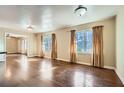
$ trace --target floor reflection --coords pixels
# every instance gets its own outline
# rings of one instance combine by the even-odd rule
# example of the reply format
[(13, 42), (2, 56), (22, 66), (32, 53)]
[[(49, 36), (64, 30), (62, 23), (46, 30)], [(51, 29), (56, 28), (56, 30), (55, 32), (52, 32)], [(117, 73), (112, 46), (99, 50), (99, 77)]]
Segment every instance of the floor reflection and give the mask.
[[(19, 77), (25, 80), (28, 78), (28, 68), (29, 70), (28, 66), (29, 68), (29, 63), (27, 57), (23, 55), (24, 56), (21, 56), (20, 60), (17, 60), (17, 61), (20, 65), (20, 70), (18, 74)], [(22, 76), (23, 76), (23, 77), (22, 78)]]
[(4, 77), (5, 72), (6, 70), (5, 71), (6, 67), (6, 62), (4, 61), (0, 61), (0, 79), (1, 81)]
[[(94, 86), (123, 86), (121, 82), (117, 76), (114, 71), (110, 70), (96, 68), (83, 65), (73, 64), (72, 64), (65, 62), (55, 60), (36, 58), (28, 58), (24, 55), (8, 55), (7, 58), (6, 62), (0, 62), (0, 86), (34, 86), (32, 87), (39, 86), (43, 86), (47, 87), (52, 86), (50, 87), (55, 86), (66, 87), (70, 86), (78, 87), (89, 86), (87, 87)], [(104, 79), (102, 78), (100, 77), (104, 77)], [(95, 73), (98, 72), (100, 73)]]
[(94, 79), (92, 75), (88, 74), (86, 74), (85, 78), (86, 76), (86, 81), (85, 85), (89, 87), (93, 87), (94, 81)]
[(9, 68), (7, 68), (5, 73), (5, 77), (8, 79), (10, 79), (12, 75), (12, 74)]
[(82, 86), (84, 83), (85, 85), (85, 78), (86, 80), (85, 74), (78, 71), (74, 72), (74, 81), (73, 82), (75, 87)]
[(52, 63), (51, 62), (43, 61), (41, 65), (40, 70), (41, 76), (40, 74), (41, 78), (42, 79), (47, 80), (51, 80), (53, 77), (53, 69), (54, 71), (57, 67), (52, 66)]

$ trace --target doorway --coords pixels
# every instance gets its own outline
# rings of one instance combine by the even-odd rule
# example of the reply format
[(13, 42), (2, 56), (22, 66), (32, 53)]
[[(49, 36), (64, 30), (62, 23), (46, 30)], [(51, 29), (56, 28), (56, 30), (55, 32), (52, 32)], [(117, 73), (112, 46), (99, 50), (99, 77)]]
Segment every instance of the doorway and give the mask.
[(6, 51), (8, 55), (11, 54), (20, 54), (27, 55), (27, 38), (25, 36), (21, 35), (14, 34), (8, 33), (6, 33)]

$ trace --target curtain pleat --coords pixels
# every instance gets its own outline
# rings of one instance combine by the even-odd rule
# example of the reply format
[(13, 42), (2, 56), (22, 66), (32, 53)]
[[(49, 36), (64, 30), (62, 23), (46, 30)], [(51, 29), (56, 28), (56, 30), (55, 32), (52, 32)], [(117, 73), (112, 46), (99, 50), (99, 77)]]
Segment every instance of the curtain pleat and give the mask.
[(53, 32), (52, 37), (52, 48), (51, 57), (52, 59), (56, 59), (57, 57), (57, 43), (56, 36)]
[(93, 30), (93, 66), (97, 67), (101, 67), (101, 69), (104, 65), (103, 60), (103, 26), (96, 26), (92, 28)]
[(72, 63), (76, 62), (76, 35), (75, 30), (71, 30), (71, 36), (70, 49), (70, 60)]

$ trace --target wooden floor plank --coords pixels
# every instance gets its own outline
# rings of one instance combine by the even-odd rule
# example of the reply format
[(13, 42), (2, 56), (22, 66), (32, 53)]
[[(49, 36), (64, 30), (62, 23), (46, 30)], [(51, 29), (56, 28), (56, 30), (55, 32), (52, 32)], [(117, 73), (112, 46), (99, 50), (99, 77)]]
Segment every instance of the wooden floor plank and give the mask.
[(24, 55), (14, 55), (10, 56), (11, 55), (7, 56), (7, 62), (1, 62), (0, 65), (0, 86), (3, 87), (122, 87), (123, 85), (122, 83), (116, 74), (113, 70), (106, 69), (102, 69), (89, 66), (77, 64), (71, 64), (63, 61), (46, 59), (44, 58), (28, 58)]

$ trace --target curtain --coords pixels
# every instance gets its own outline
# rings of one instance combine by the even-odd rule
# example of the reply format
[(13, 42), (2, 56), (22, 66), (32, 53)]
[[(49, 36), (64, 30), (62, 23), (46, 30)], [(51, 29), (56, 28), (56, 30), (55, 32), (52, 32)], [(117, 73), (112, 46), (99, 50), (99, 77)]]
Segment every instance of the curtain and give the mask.
[(71, 36), (70, 49), (70, 60), (72, 63), (76, 62), (76, 35), (75, 30), (71, 30)]
[(57, 43), (56, 36), (53, 32), (52, 37), (52, 48), (51, 57), (52, 59), (56, 59), (57, 57)]
[(92, 28), (93, 30), (93, 66), (100, 67), (102, 68), (104, 64), (103, 61), (103, 26), (96, 26)]
[(37, 42), (38, 40), (37, 47), (38, 57), (44, 57), (43, 50), (43, 35), (41, 34), (37, 34)]

